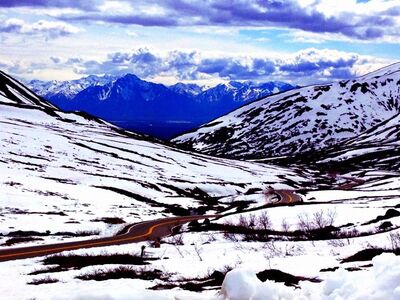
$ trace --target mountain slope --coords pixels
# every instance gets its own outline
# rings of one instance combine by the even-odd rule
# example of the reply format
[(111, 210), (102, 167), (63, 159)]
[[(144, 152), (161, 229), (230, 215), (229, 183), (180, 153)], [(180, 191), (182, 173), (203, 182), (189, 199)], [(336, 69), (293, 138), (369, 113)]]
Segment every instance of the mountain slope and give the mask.
[(319, 155), (318, 163), (339, 166), (340, 169), (354, 169), (352, 170), (363, 169), (393, 171), (397, 172), (400, 168), (400, 114), (399, 114), (367, 130), (358, 136), (339, 144), (333, 149), (326, 151)]
[(42, 98), (38, 96), (14, 79), (6, 74), (0, 70), (0, 101), (4, 103), (26, 105), (32, 105), (48, 109), (55, 109), (57, 108)]
[(186, 148), (208, 154), (227, 157), (244, 158), (260, 158), (285, 155), (289, 155), (327, 148), (341, 141), (354, 137), (368, 129), (394, 116), (400, 112), (400, 62), (356, 79), (331, 84), (310, 86), (270, 96), (242, 107), (201, 127), (194, 131), (180, 136), (171, 141)]

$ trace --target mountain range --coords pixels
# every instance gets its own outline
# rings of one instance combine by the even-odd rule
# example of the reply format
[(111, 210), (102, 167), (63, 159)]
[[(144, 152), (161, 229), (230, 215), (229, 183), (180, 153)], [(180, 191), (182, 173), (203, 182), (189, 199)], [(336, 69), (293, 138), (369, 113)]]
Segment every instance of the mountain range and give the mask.
[[(400, 62), (352, 80), (344, 80), (329, 84), (308, 86), (269, 96), (246, 105), (210, 122), (191, 132), (179, 136), (171, 141), (186, 149), (197, 151), (207, 154), (224, 157), (246, 159), (258, 159), (270, 157), (291, 156), (298, 154), (311, 153), (325, 149), (334, 149), (344, 141), (351, 140), (373, 128), (377, 128), (400, 113)], [(390, 129), (398, 136), (398, 130)]]
[(223, 115), (243, 105), (265, 96), (295, 88), (291, 84), (280, 82), (271, 82), (261, 83), (232, 81), (209, 88), (202, 87), (195, 84), (178, 83), (169, 87), (164, 85), (145, 81), (132, 74), (127, 74), (120, 77), (110, 75), (100, 76), (89, 76), (78, 80), (66, 81), (44, 81), (34, 80), (26, 83), (36, 93), (40, 95), (58, 107), (66, 111), (83, 111), (104, 119), (123, 128), (150, 135), (163, 139), (167, 139), (199, 126), (213, 119)]

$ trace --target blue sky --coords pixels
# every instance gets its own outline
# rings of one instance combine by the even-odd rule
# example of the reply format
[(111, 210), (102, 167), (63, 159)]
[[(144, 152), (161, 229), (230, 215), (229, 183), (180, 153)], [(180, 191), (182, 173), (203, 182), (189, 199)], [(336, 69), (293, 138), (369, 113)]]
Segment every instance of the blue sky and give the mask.
[(144, 79), (170, 84), (180, 81), (212, 85), (218, 82), (230, 80), (251, 80), (256, 81), (279, 80), (299, 84), (329, 81), (354, 77), (399, 60), (400, 46), (400, 4), (398, 0), (239, 0), (199, 1), (177, 0), (152, 1), (94, 0), (76, 1), (70, 0), (0, 0), (0, 69), (24, 79), (64, 80), (77, 78), (92, 74), (101, 75), (107, 73), (115, 74), (134, 73)]

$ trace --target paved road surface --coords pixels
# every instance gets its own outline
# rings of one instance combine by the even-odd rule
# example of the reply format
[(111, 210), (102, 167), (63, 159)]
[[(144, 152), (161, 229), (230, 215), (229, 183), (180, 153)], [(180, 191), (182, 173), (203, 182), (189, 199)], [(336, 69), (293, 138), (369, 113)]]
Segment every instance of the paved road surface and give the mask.
[(273, 204), (292, 204), (296, 203), (301, 202), (303, 201), (301, 196), (297, 194), (292, 190), (278, 190), (272, 189), (268, 191), (267, 194), (277, 196), (278, 198), (278, 200)]
[(117, 245), (138, 242), (149, 240), (156, 240), (156, 239), (170, 234), (173, 227), (195, 220), (217, 217), (219, 215), (205, 215), (201, 216), (173, 217), (148, 221), (132, 225), (128, 228), (126, 233), (117, 236), (88, 240), (45, 245), (21, 247), (19, 248), (12, 248), (4, 250), (0, 250), (0, 262), (4, 261), (28, 258), (47, 255), (69, 250), (74, 250), (83, 248), (100, 247), (102, 246)]
[[(85, 248), (98, 247), (131, 243), (157, 239), (170, 234), (173, 227), (195, 220), (198, 220), (208, 218), (219, 217), (219, 215), (201, 215), (197, 216), (175, 217), (147, 221), (132, 225), (128, 228), (126, 233), (117, 236), (88, 240), (44, 245), (5, 249), (6, 250), (0, 250), (0, 262), (4, 261), (35, 257), (47, 255), (65, 251)], [(293, 204), (298, 202), (302, 202), (302, 197), (290, 190), (275, 190), (271, 189), (268, 193), (276, 196), (280, 199), (272, 204), (280, 205), (285, 204)]]

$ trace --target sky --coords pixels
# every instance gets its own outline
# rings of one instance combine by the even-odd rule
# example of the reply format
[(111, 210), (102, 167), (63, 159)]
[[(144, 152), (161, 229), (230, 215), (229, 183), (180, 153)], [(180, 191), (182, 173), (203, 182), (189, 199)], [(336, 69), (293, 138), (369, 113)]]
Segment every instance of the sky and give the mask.
[(150, 1), (142, 0), (0, 0), (0, 69), (22, 79), (59, 80), (69, 80), (91, 75), (132, 73), (146, 80), (168, 84), (179, 82), (190, 82), (208, 85), (231, 80), (274, 81), (278, 80), (301, 85), (352, 78), (400, 60), (400, 0), (207, 0), (201, 1), (179, 0)]

